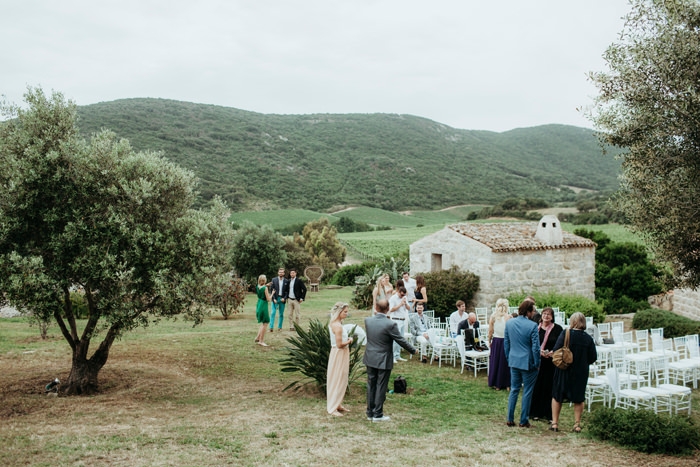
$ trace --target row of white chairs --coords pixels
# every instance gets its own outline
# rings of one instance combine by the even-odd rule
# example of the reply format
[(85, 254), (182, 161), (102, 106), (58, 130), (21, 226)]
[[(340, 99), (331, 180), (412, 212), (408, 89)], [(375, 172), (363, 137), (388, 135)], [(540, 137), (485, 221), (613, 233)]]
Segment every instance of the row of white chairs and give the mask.
[[(622, 347), (601, 355), (608, 362), (599, 362), (591, 366), (593, 372), (586, 389), (586, 399), (590, 410), (591, 405), (596, 402), (601, 402), (605, 405), (623, 408), (645, 408), (659, 412), (679, 413), (683, 411), (691, 412), (691, 389), (686, 385), (692, 382), (693, 388), (697, 388), (697, 382), (700, 378), (700, 345), (698, 335), (692, 335), (669, 339), (663, 339), (657, 330), (652, 336), (652, 350), (643, 350), (636, 353), (627, 353)], [(645, 333), (639, 333), (641, 342)]]

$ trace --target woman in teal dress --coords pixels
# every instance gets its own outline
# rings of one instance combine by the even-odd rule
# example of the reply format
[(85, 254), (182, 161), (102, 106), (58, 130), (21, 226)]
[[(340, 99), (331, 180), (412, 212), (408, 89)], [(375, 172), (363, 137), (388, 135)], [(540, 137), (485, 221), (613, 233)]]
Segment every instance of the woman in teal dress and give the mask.
[(260, 275), (258, 278), (258, 282), (256, 286), (256, 292), (258, 299), (256, 309), (256, 314), (257, 322), (261, 324), (261, 326), (256, 337), (255, 342), (262, 346), (268, 346), (268, 344), (264, 343), (264, 335), (270, 321), (269, 310), (269, 303), (271, 299), (271, 294), (266, 284), (267, 280), (265, 275)]

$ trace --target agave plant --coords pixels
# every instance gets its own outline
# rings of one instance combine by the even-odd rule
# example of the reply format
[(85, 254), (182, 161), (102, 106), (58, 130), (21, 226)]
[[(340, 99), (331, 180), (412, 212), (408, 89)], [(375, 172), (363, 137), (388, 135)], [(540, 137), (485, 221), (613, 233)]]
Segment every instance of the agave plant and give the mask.
[[(290, 345), (286, 348), (288, 355), (281, 362), (283, 372), (299, 372), (306, 377), (292, 382), (284, 390), (292, 388), (298, 389), (304, 385), (315, 382), (320, 390), (325, 390), (328, 360), (331, 346), (328, 323), (324, 324), (315, 319), (310, 322), (309, 330), (305, 330), (297, 325), (296, 330), (297, 335), (286, 339)], [(350, 351), (348, 388), (351, 383), (366, 371), (361, 363), (361, 345), (352, 345)], [(350, 335), (354, 336), (354, 327)]]

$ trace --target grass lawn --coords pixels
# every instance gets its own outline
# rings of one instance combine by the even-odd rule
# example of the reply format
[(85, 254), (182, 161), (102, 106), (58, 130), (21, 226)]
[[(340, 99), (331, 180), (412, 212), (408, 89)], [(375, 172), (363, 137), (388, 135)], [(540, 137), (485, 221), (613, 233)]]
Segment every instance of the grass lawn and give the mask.
[[(504, 426), (508, 392), (488, 389), (484, 371), (476, 378), (453, 367), (420, 364), (417, 359), (396, 365), (392, 376), (405, 375), (410, 391), (405, 395), (388, 395), (385, 411), (393, 420), (383, 424), (367, 422), (364, 415), (365, 397), (363, 377), (352, 386), (344, 405), (353, 411), (344, 417), (331, 417), (325, 413), (325, 397), (309, 385), (298, 392), (281, 390), (298, 375), (282, 373), (279, 364), (289, 332), (267, 334), (268, 349), (255, 345), (254, 295), (250, 295), (244, 313), (225, 320), (215, 315), (196, 328), (184, 321), (166, 322), (130, 333), (113, 345), (109, 360), (100, 374), (100, 394), (89, 397), (56, 398), (43, 395), (44, 384), (56, 377), (65, 380), (70, 369), (70, 352), (55, 326), (49, 329), (50, 339), (41, 341), (38, 329), (29, 327), (24, 319), (0, 319), (0, 465), (59, 466), (239, 465), (243, 466), (438, 465), (676, 466), (698, 464), (700, 456), (681, 458), (641, 454), (601, 443), (588, 437), (586, 412), (581, 436), (567, 431), (572, 425), (572, 408), (564, 407), (560, 433), (552, 433), (542, 421), (529, 430)], [(312, 317), (325, 320), (334, 301), (350, 301), (351, 288), (325, 288), (310, 294), (302, 309), (304, 327)], [(353, 309), (346, 322), (361, 323), (368, 312)]]

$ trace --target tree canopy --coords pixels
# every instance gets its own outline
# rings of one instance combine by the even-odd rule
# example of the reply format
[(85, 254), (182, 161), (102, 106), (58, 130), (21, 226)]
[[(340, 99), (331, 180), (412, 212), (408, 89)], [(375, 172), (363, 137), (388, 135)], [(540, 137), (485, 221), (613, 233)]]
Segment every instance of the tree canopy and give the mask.
[[(201, 283), (225, 270), (231, 232), (227, 222), (228, 212), (220, 201), (207, 212), (190, 209), (195, 197), (195, 176), (165, 159), (158, 153), (134, 152), (128, 142), (105, 130), (96, 134), (88, 141), (81, 139), (76, 127), (76, 106), (57, 92), (48, 97), (41, 90), (30, 88), (25, 95), (27, 110), (3, 103), (2, 112), (7, 121), (0, 123), (0, 240), (0, 288), (9, 302), (18, 308), (29, 311), (39, 320), (55, 320), (73, 352), (71, 375), (61, 389), (63, 393), (92, 394), (97, 388), (97, 374), (106, 362), (112, 343), (126, 332), (154, 320), (182, 313), (199, 323), (205, 312), (198, 302)], [(70, 295), (73, 290), (84, 293), (88, 309), (87, 320), (79, 320), (74, 312)], [(92, 339), (102, 336), (102, 340), (90, 357), (89, 350)]]
[(604, 56), (610, 70), (590, 74), (600, 93), (590, 117), (601, 133), (604, 142), (627, 150), (622, 156), (622, 184), (616, 201), (633, 226), (648, 239), (658, 258), (669, 262), (674, 267), (674, 284), (693, 287), (700, 285), (700, 168), (700, 3), (694, 0), (634, 0), (619, 40), (608, 48)]

